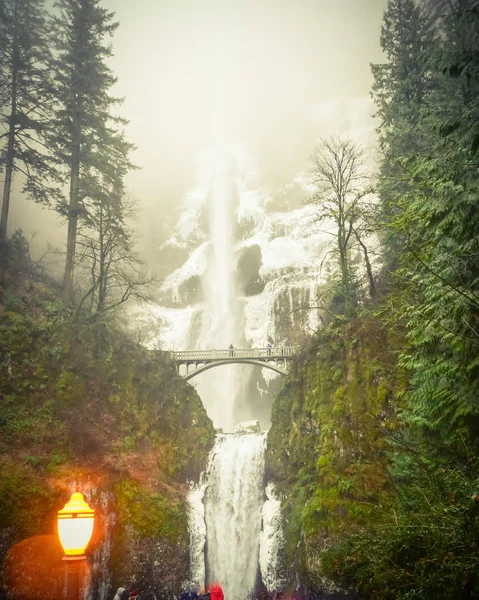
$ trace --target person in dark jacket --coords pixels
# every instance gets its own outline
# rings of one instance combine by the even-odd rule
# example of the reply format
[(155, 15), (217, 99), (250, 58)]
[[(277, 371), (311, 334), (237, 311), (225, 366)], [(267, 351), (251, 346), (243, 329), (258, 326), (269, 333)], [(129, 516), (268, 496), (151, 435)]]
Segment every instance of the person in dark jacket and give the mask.
[(197, 600), (198, 596), (197, 592), (194, 590), (184, 590), (180, 596), (180, 600)]
[(197, 600), (210, 600), (210, 592), (203, 592), (198, 595)]

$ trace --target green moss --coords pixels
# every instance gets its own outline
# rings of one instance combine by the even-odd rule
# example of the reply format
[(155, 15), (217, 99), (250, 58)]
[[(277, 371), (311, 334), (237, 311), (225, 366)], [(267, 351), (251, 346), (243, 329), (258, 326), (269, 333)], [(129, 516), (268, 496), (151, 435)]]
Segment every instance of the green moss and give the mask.
[(284, 551), (287, 564), (293, 565), (297, 562), (298, 552), (298, 546), (302, 537), (303, 514), (304, 506), (307, 500), (307, 493), (304, 488), (300, 488), (295, 496), (289, 499), (285, 507), (288, 520), (288, 527)]
[(380, 512), (391, 503), (393, 495), (387, 480), (387, 451), (389, 444), (383, 425), (388, 419), (395, 420), (394, 403), (399, 406), (402, 386), (395, 377), (394, 369), (384, 367), (385, 363), (394, 364), (394, 358), (385, 332), (378, 321), (367, 317), (352, 323), (344, 323), (341, 328), (319, 334), (315, 347), (294, 366), (290, 378), (284, 385), (273, 405), (272, 426), (268, 435), (268, 472), (286, 498), (283, 504), (285, 533), (288, 561), (295, 552), (302, 556), (299, 573), (303, 582), (316, 580), (320, 573), (309, 573), (309, 561), (304, 560), (305, 553), (313, 550), (321, 555), (319, 540), (328, 539), (334, 546), (347, 533), (357, 530)]
[(173, 542), (187, 541), (187, 520), (184, 502), (179, 499), (168, 498), (159, 493), (149, 491), (136, 482), (130, 479), (124, 479), (121, 483), (117, 484), (115, 488), (119, 518), (124, 525), (129, 524), (144, 537), (164, 537)]
[(326, 456), (322, 455), (320, 455), (317, 461), (317, 464), (318, 468), (322, 468), (326, 467), (329, 463), (329, 462)]
[(70, 458), (66, 452), (60, 452), (56, 453), (52, 453), (51, 457), (46, 466), (47, 471), (51, 474), (53, 474), (57, 472), (58, 467), (65, 464)]
[(82, 384), (81, 378), (77, 375), (68, 370), (62, 372), (57, 380), (56, 387), (57, 396), (60, 402), (66, 405), (72, 404), (76, 400), (84, 393), (84, 387)]
[(40, 474), (35, 472), (29, 465), (20, 465), (12, 459), (6, 459), (0, 465), (0, 528), (13, 527), (20, 538), (50, 532), (56, 515), (59, 493), (51, 488)]

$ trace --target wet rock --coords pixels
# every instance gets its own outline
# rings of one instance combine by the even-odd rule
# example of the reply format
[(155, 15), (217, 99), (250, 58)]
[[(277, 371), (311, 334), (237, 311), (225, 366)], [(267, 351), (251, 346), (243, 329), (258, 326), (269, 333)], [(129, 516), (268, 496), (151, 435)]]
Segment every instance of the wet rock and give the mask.
[(239, 434), (261, 433), (261, 429), (259, 421), (255, 420), (247, 421), (248, 422), (240, 423), (235, 429), (235, 434)]
[(183, 543), (173, 543), (164, 538), (140, 538), (134, 531), (130, 530), (127, 536), (127, 548), (122, 560), (122, 568), (125, 586), (129, 589), (136, 589), (143, 600), (178, 597), (181, 592), (182, 582), (187, 579), (189, 567), (189, 553), (187, 545)]

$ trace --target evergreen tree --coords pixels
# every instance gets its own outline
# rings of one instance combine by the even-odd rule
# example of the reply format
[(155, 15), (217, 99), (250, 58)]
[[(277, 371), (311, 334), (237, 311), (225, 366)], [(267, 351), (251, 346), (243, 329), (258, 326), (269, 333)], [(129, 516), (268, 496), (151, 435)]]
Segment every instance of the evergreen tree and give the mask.
[(0, 138), (4, 144), (0, 156), (1, 165), (5, 173), (2, 209), (0, 225), (0, 243), (4, 242), (6, 237), (12, 182), (15, 173), (21, 173), (25, 179), (23, 191), (37, 201), (47, 203), (59, 193), (50, 184), (58, 177), (44, 148), (43, 134), (51, 117), (50, 111), (51, 103), (48, 87), (48, 74), (46, 65), (48, 58), (43, 0), (0, 0), (0, 105), (1, 125), (5, 128)]
[(479, 296), (477, 263), (478, 247), (477, 213), (478, 185), (477, 177), (479, 72), (477, 31), (478, 9), (468, 7), (469, 2), (457, 3), (441, 21), (441, 34), (433, 44), (431, 25), (417, 6), (410, 0), (390, 0), (380, 42), (391, 62), (373, 67), (375, 82), (373, 90), (381, 119), (379, 130), (384, 155), (380, 175), (381, 196), (385, 206), (395, 259), (388, 264), (400, 269), (400, 309), (397, 314), (408, 326), (410, 347), (403, 355), (404, 364), (411, 369), (413, 386), (409, 396), (409, 418), (423, 430), (447, 440), (466, 435), (470, 441), (475, 437), (479, 412), (475, 407), (475, 388), (477, 384), (477, 350), (479, 346), (477, 320)]
[(420, 2), (431, 21), (440, 27), (443, 19), (449, 15), (456, 9), (466, 9), (474, 7), (479, 7), (479, 0), (420, 0)]
[(132, 145), (126, 142), (121, 128), (126, 122), (113, 112), (122, 100), (109, 94), (116, 80), (106, 62), (112, 55), (111, 47), (105, 43), (107, 38), (112, 36), (118, 25), (113, 20), (114, 14), (101, 7), (99, 0), (57, 0), (56, 5), (59, 13), (52, 21), (55, 44), (55, 58), (53, 62), (56, 85), (57, 108), (54, 134), (51, 139), (51, 145), (59, 164), (65, 166), (65, 179), (69, 184), (68, 205), (60, 205), (59, 210), (68, 218), (67, 250), (64, 279), (64, 296), (67, 301), (73, 298), (73, 282), (78, 222), (81, 216), (85, 199), (100, 194), (105, 181), (117, 194), (121, 194), (124, 176), (132, 166), (128, 157)]
[[(476, 398), (479, 381), (479, 262), (479, 11), (476, 0), (443, 1), (438, 16), (431, 1), (426, 18), (410, 0), (390, 0), (381, 41), (391, 61), (375, 71), (374, 94), (382, 121), (379, 130), (384, 156), (380, 172), (381, 192), (393, 240), (395, 260), (389, 303), (393, 322), (406, 326), (407, 344), (399, 354), (399, 366), (406, 367), (409, 378), (400, 417), (389, 430), (391, 446), (389, 473), (396, 492), (396, 505), (388, 518), (368, 523), (363, 530), (345, 537), (322, 558), (323, 573), (356, 590), (362, 598), (479, 598), (478, 549), (479, 499), (478, 495), (479, 405)], [(432, 23), (439, 32), (434, 44), (430, 43)], [(416, 45), (407, 42), (421, 32)]]
[[(384, 18), (380, 40), (387, 62), (371, 66), (374, 79), (372, 94), (378, 109), (376, 115), (380, 120), (378, 131), (382, 158), (378, 184), (386, 224), (401, 210), (397, 202), (409, 191), (408, 160), (428, 147), (428, 140), (424, 131), (419, 131), (422, 104), (430, 91), (432, 86), (428, 62), (429, 52), (433, 46), (434, 36), (432, 26), (421, 9), (415, 4), (414, 0), (390, 0)], [(391, 268), (398, 263), (396, 254), (400, 252), (403, 240), (397, 233), (393, 235), (387, 231), (386, 261)]]
[(427, 57), (433, 41), (433, 35), (422, 11), (413, 0), (390, 0), (381, 30), (380, 45), (387, 59), (386, 63), (371, 65), (374, 80), (372, 95), (378, 107), (377, 115), (380, 119), (379, 131), (382, 148), (389, 150), (398, 147), (397, 135), (393, 135), (404, 125), (407, 131), (402, 131), (401, 140), (405, 143), (397, 149), (402, 150), (410, 148), (406, 141), (410, 140), (414, 143), (415, 136), (411, 129), (418, 124), (420, 107), (429, 87), (429, 79), (427, 75)]
[(407, 245), (403, 273), (411, 282), (410, 288), (414, 294), (405, 310), (409, 323), (409, 338), (412, 348), (405, 363), (412, 368), (414, 388), (409, 397), (411, 417), (446, 440), (457, 439), (461, 448), (477, 446), (479, 427), (479, 408), (477, 404), (477, 386), (479, 382), (479, 217), (479, 181), (477, 167), (479, 163), (479, 53), (479, 9), (466, 7), (454, 10), (443, 22), (443, 39), (431, 55), (430, 63), (434, 74), (434, 88), (421, 110), (421, 133), (426, 132), (430, 148), (411, 161), (410, 192), (402, 201), (402, 215), (396, 224), (405, 237)]

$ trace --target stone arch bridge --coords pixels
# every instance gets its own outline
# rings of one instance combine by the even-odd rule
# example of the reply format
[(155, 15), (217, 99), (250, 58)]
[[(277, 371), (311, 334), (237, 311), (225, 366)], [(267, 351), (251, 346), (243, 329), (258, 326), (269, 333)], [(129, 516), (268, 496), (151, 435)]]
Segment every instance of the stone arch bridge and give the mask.
[[(171, 359), (176, 363), (178, 372), (185, 380), (189, 380), (201, 373), (205, 371), (222, 365), (233, 364), (249, 364), (259, 366), (263, 368), (268, 368), (282, 375), (287, 375), (287, 365), (299, 352), (299, 346), (285, 346), (283, 347), (241, 349), (207, 350), (200, 350), (174, 351), (170, 352)], [(182, 372), (181, 367), (185, 367)]]

